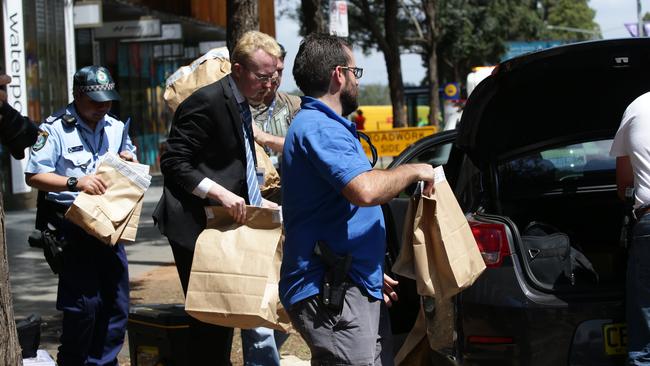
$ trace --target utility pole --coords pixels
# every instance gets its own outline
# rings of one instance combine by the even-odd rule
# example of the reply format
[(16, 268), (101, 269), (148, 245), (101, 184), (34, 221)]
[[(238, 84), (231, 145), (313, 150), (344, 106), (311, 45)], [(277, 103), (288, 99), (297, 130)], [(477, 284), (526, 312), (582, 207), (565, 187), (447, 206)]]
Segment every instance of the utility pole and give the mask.
[(644, 34), (644, 30), (642, 16), (641, 11), (642, 13), (641, 6), (641, 0), (637, 0), (637, 18), (638, 24), (637, 22), (638, 33), (638, 37), (642, 37), (646, 34)]

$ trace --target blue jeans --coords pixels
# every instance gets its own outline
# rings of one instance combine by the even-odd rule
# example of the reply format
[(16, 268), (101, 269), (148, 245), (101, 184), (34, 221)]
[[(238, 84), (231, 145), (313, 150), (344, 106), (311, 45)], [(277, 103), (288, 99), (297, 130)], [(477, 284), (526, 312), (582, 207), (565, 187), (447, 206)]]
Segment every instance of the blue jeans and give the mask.
[(632, 245), (629, 252), (626, 285), (626, 311), (628, 339), (628, 365), (650, 365), (650, 214), (645, 214), (636, 224), (633, 231)]
[(280, 366), (280, 357), (279, 350), (288, 337), (288, 334), (277, 331), (267, 328), (242, 329), (241, 332), (244, 366)]

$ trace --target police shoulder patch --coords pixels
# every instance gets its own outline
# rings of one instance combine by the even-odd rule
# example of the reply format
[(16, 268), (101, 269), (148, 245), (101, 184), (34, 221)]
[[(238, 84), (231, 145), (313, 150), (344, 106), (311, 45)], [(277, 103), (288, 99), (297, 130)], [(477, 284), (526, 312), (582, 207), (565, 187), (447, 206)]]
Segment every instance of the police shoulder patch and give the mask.
[(45, 131), (41, 130), (39, 130), (38, 136), (36, 141), (34, 145), (32, 147), (33, 151), (38, 151), (44, 147), (46, 143), (49, 136), (49, 133)]

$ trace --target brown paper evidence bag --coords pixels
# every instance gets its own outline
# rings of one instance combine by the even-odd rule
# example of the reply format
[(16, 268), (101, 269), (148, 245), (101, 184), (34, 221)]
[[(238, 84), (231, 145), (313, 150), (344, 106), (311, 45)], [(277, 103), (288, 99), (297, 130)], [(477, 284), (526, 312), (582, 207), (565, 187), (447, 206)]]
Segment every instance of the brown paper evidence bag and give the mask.
[[(409, 203), (404, 225), (403, 244), (397, 259), (392, 268), (393, 272), (416, 281), (418, 295), (435, 298), (436, 308), (449, 310), (452, 297), (473, 284), (486, 267), (466, 218), (445, 178), (443, 168), (437, 166), (435, 173), (434, 193), (430, 197), (419, 195), (412, 197)], [(426, 320), (422, 308), (415, 325), (396, 357), (396, 364), (406, 364), (413, 361), (411, 353), (419, 348), (425, 336), (429, 335), (429, 345), (435, 348), (436, 338), (432, 336), (436, 329), (445, 330), (446, 335), (438, 332), (437, 336), (450, 337), (453, 329), (451, 311), (440, 311), (436, 313), (434, 319)], [(431, 326), (426, 321), (436, 323)]]
[(65, 218), (82, 228), (88, 233), (108, 245), (114, 245), (119, 241), (135, 242), (144, 195), (150, 183), (150, 177), (141, 174), (144, 167), (135, 167), (141, 164), (118, 161), (120, 158), (115, 155), (107, 154), (95, 173), (106, 182), (108, 187), (105, 193), (100, 195), (92, 195), (81, 192), (65, 214)]
[(290, 321), (279, 300), (278, 285), (282, 255), (282, 233), (280, 210), (247, 206), (247, 221), (244, 226), (235, 223), (224, 207), (215, 206), (206, 207), (207, 226), (197, 239), (186, 299), (185, 309), (190, 315), (203, 322), (229, 327), (244, 328), (265, 327), (285, 331), (290, 330)]

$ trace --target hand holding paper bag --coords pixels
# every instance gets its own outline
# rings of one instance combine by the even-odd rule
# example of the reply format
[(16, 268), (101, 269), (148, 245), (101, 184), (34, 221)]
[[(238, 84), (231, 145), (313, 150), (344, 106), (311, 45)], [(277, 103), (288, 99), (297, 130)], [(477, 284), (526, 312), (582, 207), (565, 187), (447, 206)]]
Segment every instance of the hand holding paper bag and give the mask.
[(429, 197), (421, 195), (411, 198), (405, 220), (403, 243), (400, 253), (393, 267), (393, 272), (416, 280), (418, 294), (425, 296), (434, 296), (442, 299), (449, 298), (471, 285), (485, 269), (485, 265), (468, 223), (444, 175), (442, 167), (435, 168), (436, 176), (433, 195)]
[(186, 299), (185, 310), (192, 316), (204, 322), (224, 326), (248, 329), (261, 326), (286, 331), (290, 328), (289, 319), (279, 301), (278, 286), (280, 267), (282, 256), (281, 223), (280, 210), (246, 206), (247, 216), (245, 225), (237, 225), (224, 207), (206, 207), (207, 225), (197, 240)]
[(100, 177), (107, 187), (103, 194), (89, 194), (81, 192), (65, 214), (66, 219), (74, 223), (106, 244), (114, 245), (119, 241), (135, 241), (137, 229), (144, 193), (149, 186), (151, 178), (148, 173), (149, 166), (141, 164), (125, 162), (114, 154), (109, 153), (104, 158), (97, 170), (96, 175)]
[[(401, 250), (392, 270), (396, 273), (415, 280), (418, 294), (430, 298), (423, 300), (434, 302), (436, 310), (432, 318), (426, 317), (422, 308), (414, 326), (395, 359), (396, 365), (407, 365), (418, 364), (415, 359), (429, 359), (429, 349), (436, 349), (450, 343), (453, 329), (453, 309), (451, 297), (471, 285), (485, 269), (485, 265), (468, 223), (445, 177), (442, 167), (437, 167), (433, 194), (429, 196), (417, 194), (410, 200), (404, 223), (404, 233)], [(425, 335), (429, 342), (424, 342)]]

